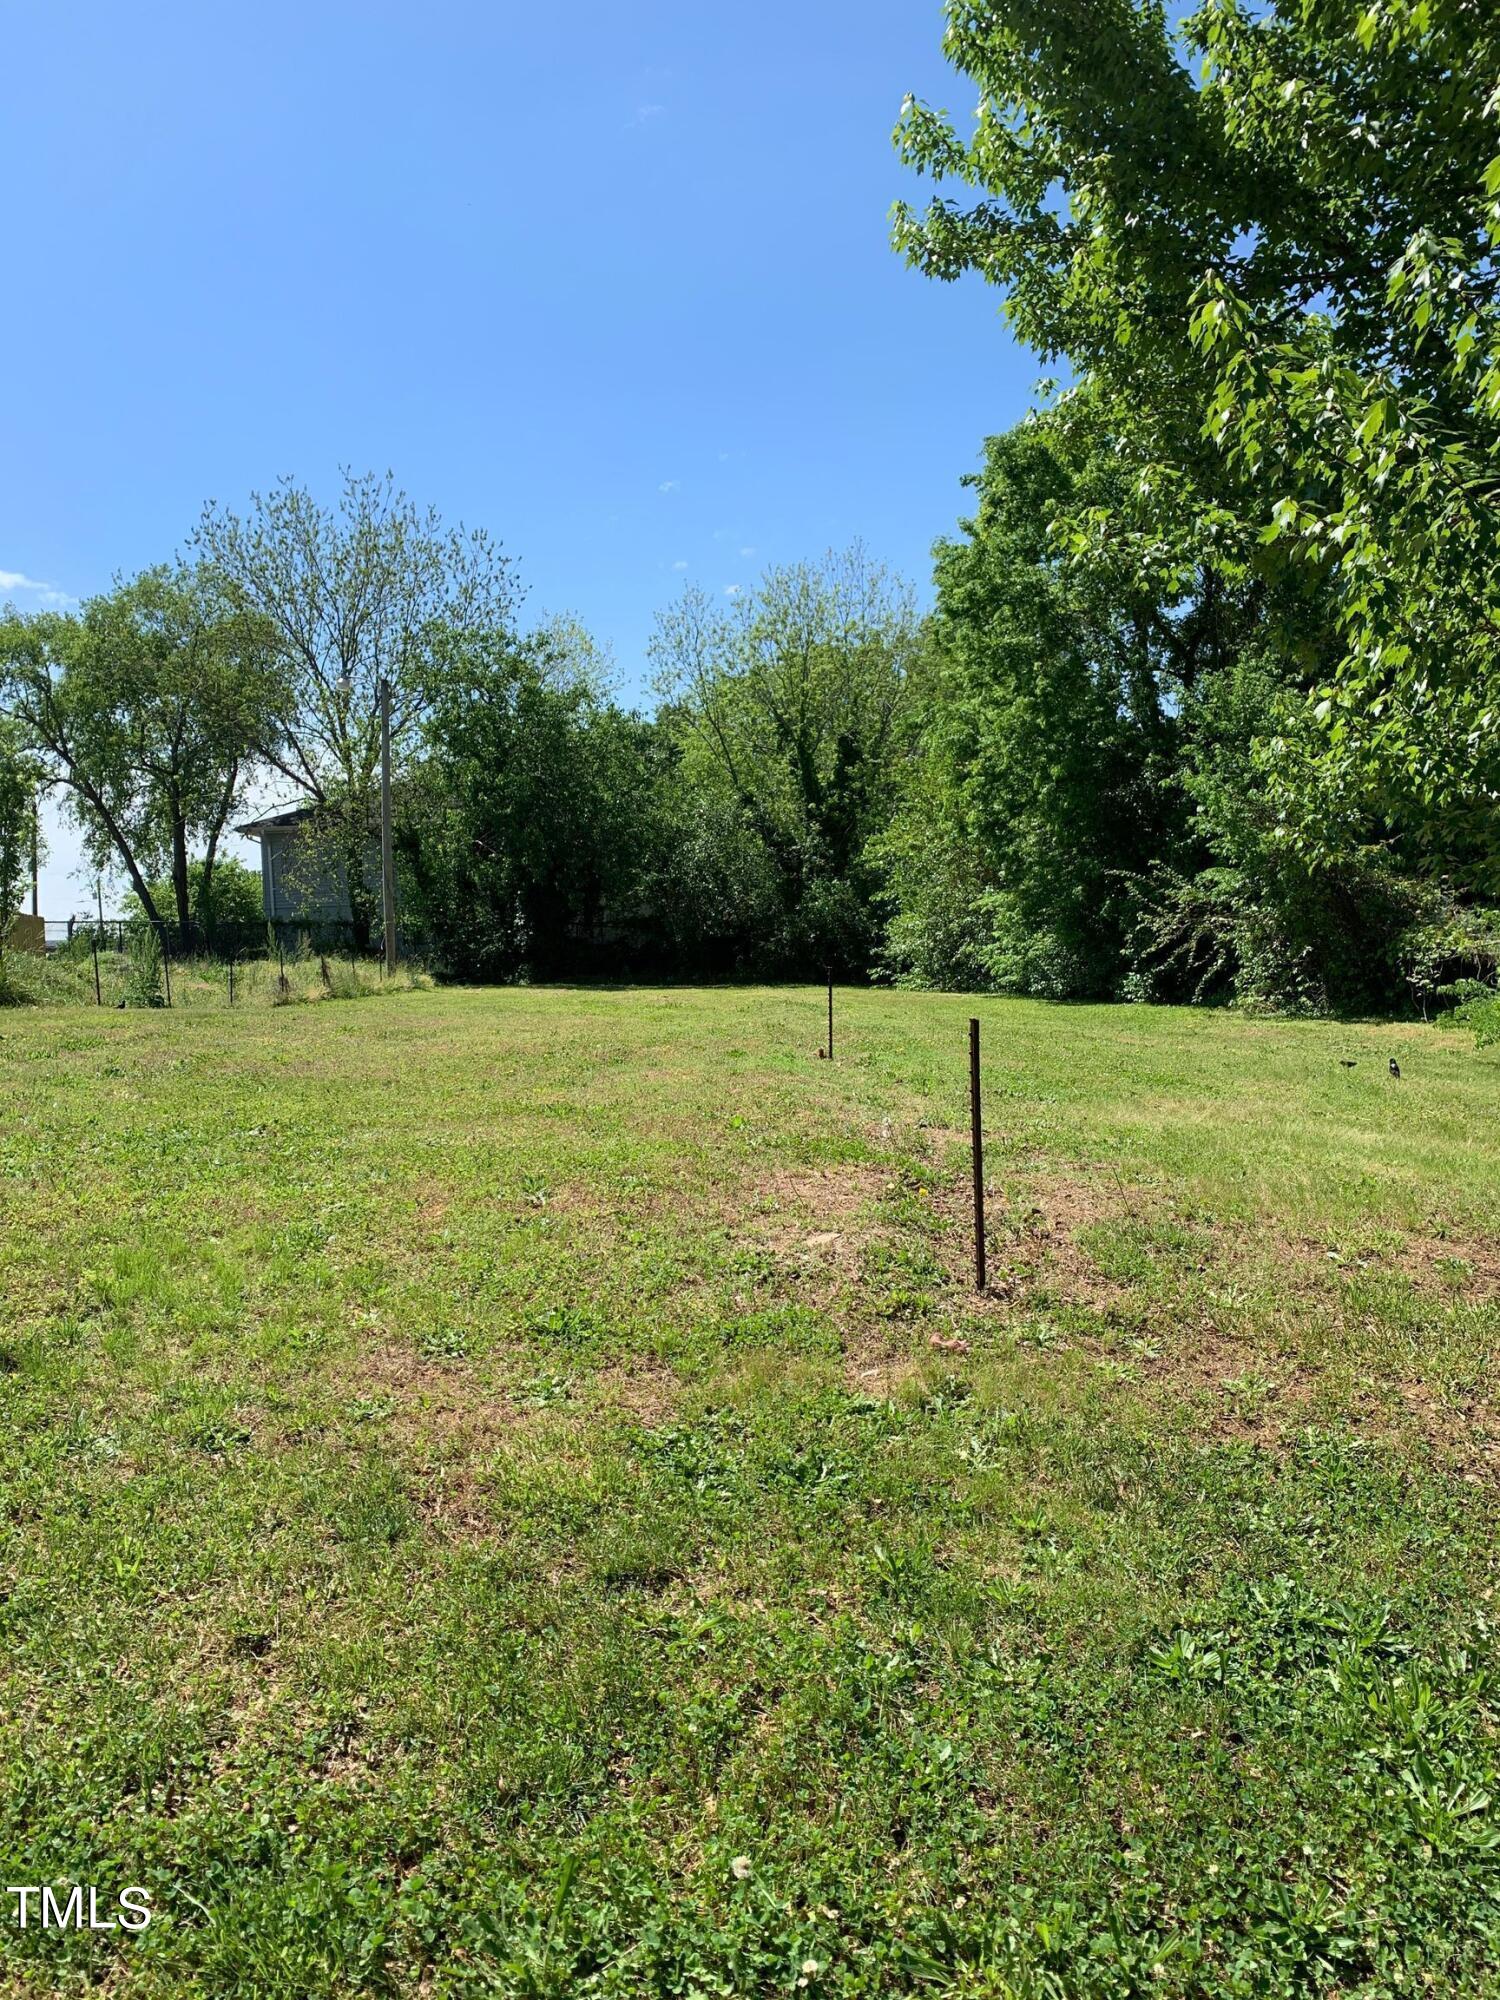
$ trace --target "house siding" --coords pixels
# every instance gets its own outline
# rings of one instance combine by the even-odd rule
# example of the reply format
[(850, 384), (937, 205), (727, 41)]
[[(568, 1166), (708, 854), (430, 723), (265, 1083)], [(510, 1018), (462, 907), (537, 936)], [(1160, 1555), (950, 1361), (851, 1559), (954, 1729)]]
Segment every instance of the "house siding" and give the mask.
[[(279, 922), (348, 922), (351, 914), (344, 870), (317, 852), (301, 826), (267, 828), (258, 836), (261, 844), (263, 909), (268, 920)], [(378, 895), (380, 880), (379, 847), (372, 841), (366, 853), (365, 885), (372, 895)]]

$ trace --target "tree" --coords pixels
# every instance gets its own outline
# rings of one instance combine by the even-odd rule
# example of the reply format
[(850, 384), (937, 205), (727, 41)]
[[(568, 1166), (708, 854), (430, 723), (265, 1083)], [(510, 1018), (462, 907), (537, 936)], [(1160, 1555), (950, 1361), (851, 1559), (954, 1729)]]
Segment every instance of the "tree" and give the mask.
[(989, 441), (975, 517), (936, 550), (937, 603), (931, 623), (931, 666), (914, 713), (916, 726), (900, 814), (871, 850), (890, 872), (895, 903), (894, 966), (940, 984), (977, 974), (1007, 989), (1061, 996), (1110, 994), (1119, 986), (1133, 913), (1133, 877), (1164, 855), (1180, 861), (1188, 842), (1186, 803), (1176, 782), (1183, 704), (1193, 686), (1224, 659), (1255, 614), (1252, 588), (1232, 594), (1210, 570), (1199, 568), (1186, 586), (1175, 562), (1168, 586), (1149, 570), (1070, 562), (1051, 529), (1062, 513), (1111, 504), (1120, 478), (1112, 438), (1091, 397), (1082, 395)]
[[(189, 901), (194, 928), (209, 937), (257, 932), (264, 939), (265, 925), (262, 881), (259, 871), (251, 868), (232, 855), (220, 855), (211, 869), (201, 856), (188, 863)], [(151, 882), (151, 893), (157, 908), (173, 906), (176, 886), (169, 877)]]
[(873, 874), (862, 860), (866, 841), (889, 814), (898, 721), (910, 671), (921, 641), (921, 624), (909, 590), (855, 548), (820, 563), (769, 570), (756, 589), (721, 610), (701, 592), (689, 587), (676, 607), (660, 616), (651, 650), (681, 745), (680, 783), (718, 801), (716, 814), (731, 839), (736, 829), (760, 851), (775, 887), (777, 933), (770, 950), (798, 970), (826, 958), (862, 971), (873, 947)]
[[(153, 923), (171, 913), (184, 933), (194, 922), (188, 873), (191, 847), (204, 846), (204, 879), (210, 907), (213, 870), (224, 829), (241, 803), (256, 744), (275, 708), (278, 688), (261, 627), (228, 604), (211, 571), (163, 565), (86, 602), (78, 616), (10, 614), (0, 628), (0, 686), (10, 712), (50, 782), (57, 784), (97, 866), (119, 864)], [(148, 879), (164, 873), (171, 884), (171, 901), (159, 904)]]
[[(1016, 330), (1046, 356), (1065, 356), (1111, 408), (1131, 482), (1119, 506), (1071, 524), (1076, 549), (1151, 544), (1189, 515), (1234, 565), (1301, 568), (1327, 589), (1341, 643), (1307, 698), (1321, 733), (1315, 759), (1291, 758), (1298, 779), (1373, 808), (1475, 884), (1500, 884), (1500, 507), (1500, 265), (1500, 159), (1496, 159), (1500, 18), (1480, 0), (1396, 0), (1364, 9), (1316, 0), (1209, 0), (1184, 21), (1153, 0), (956, 1), (945, 46), (981, 95), (974, 132), (965, 139), (931, 109), (909, 101), (897, 133), (906, 158), (932, 175), (978, 191), (967, 209), (940, 194), (922, 216), (900, 210), (896, 240), (918, 267), (943, 278), (974, 268), (1003, 286)], [(1258, 760), (1284, 805), (1287, 835), (1315, 859), (1329, 858), (1321, 806), (1288, 788), (1273, 735)]]
[[(870, 849), (883, 868), (891, 914), (885, 956), (896, 975), (934, 984), (987, 984), (1040, 994), (1222, 999), (1301, 1012), (1401, 1007), (1483, 955), (1482, 937), (1415, 875), (1411, 849), (1383, 838), (1361, 799), (1335, 796), (1314, 774), (1318, 732), (1305, 698), (1337, 647), (1324, 597), (1297, 571), (1271, 577), (1228, 563), (1190, 517), (1155, 554), (1135, 543), (1126, 562), (1108, 537), (1079, 560), (1055, 531), (1058, 520), (1118, 513), (1124, 479), (1109, 405), (1087, 386), (988, 444), (976, 513), (961, 538), (939, 544), (928, 673), (912, 707), (899, 813)], [(1322, 810), (1326, 857), (1315, 866), (1286, 832), (1283, 811), (1259, 761), (1274, 736), (1288, 790)]]
[(4, 951), (6, 935), (20, 901), (23, 886), (29, 874), (39, 800), (38, 773), (16, 725), (0, 717), (0, 957)]
[(413, 912), (446, 968), (471, 975), (546, 977), (593, 967), (603, 952), (623, 953), (640, 940), (642, 891), (657, 847), (648, 725), (620, 711), (608, 700), (597, 650), (577, 626), (563, 620), (522, 640), (493, 634), (453, 643), (432, 660), (426, 677), (420, 746), (408, 767), (398, 806), (398, 844)]
[(265, 761), (322, 808), (320, 823), (348, 889), (351, 916), (361, 942), (368, 942), (377, 906), (364, 865), (378, 798), (380, 684), (385, 679), (392, 688), (392, 736), (398, 752), (410, 738), (422, 712), (428, 683), (455, 643), (509, 629), (516, 597), (509, 564), (483, 531), (445, 530), (436, 512), (419, 510), (388, 476), (346, 474), (339, 505), (325, 508), (304, 488), (285, 478), (268, 494), (253, 494), (247, 517), (209, 505), (196, 537), (237, 607), (273, 633), (283, 696), (257, 747)]

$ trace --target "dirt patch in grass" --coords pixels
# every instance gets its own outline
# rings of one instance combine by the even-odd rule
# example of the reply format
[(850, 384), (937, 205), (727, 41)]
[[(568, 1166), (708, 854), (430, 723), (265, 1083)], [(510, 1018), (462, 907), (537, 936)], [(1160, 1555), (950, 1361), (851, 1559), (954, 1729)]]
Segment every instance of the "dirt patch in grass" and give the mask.
[(1307, 1419), (1319, 1385), (1313, 1372), (1278, 1354), (1267, 1355), (1257, 1343), (1229, 1336), (1208, 1322), (1178, 1328), (1167, 1347), (1158, 1346), (1140, 1362), (1141, 1379), (1162, 1401), (1187, 1405), (1213, 1440), (1276, 1448)]
[(1408, 1237), (1400, 1256), (1400, 1267), (1422, 1289), (1441, 1289), (1469, 1303), (1489, 1303), (1500, 1301), (1500, 1244), (1474, 1239)]
[(800, 1235), (804, 1223), (816, 1229), (839, 1230), (857, 1222), (870, 1223), (872, 1205), (892, 1178), (889, 1168), (865, 1163), (849, 1163), (813, 1169), (781, 1169), (757, 1183), (754, 1212), (773, 1218), (784, 1215), (788, 1232)]
[(852, 1393), (879, 1399), (891, 1398), (912, 1381), (920, 1377), (937, 1357), (925, 1346), (915, 1348), (888, 1335), (872, 1335), (849, 1338), (845, 1343), (842, 1365), (844, 1385)]
[(606, 1368), (594, 1378), (593, 1389), (603, 1408), (620, 1412), (648, 1430), (666, 1422), (676, 1409), (680, 1393), (680, 1379), (669, 1369), (643, 1359), (627, 1364)]
[(467, 1365), (424, 1357), (411, 1349), (370, 1343), (362, 1346), (355, 1365), (355, 1378), (369, 1398), (389, 1405), (388, 1422), (399, 1437), (470, 1440), (491, 1445), (526, 1414), (509, 1402), (504, 1392), (485, 1382)]
[(463, 1364), (426, 1358), (410, 1349), (370, 1342), (361, 1347), (352, 1374), (379, 1425), (379, 1434), (401, 1467), (413, 1503), (422, 1518), (445, 1536), (471, 1540), (493, 1534), (494, 1523), (485, 1498), (491, 1462), (504, 1441), (536, 1413), (512, 1403), (508, 1395)]
[[(1207, 1438), (1278, 1449), (1326, 1404), (1328, 1415), (1377, 1435), (1416, 1434), (1438, 1462), (1485, 1484), (1500, 1480), (1500, 1415), (1478, 1394), (1461, 1397), (1419, 1380), (1366, 1386), (1349, 1378), (1337, 1329), (1358, 1306), (1345, 1296), (1351, 1274), (1399, 1276), (1435, 1302), (1483, 1304), (1500, 1298), (1500, 1249), (1486, 1242), (1420, 1237), (1331, 1254), (1329, 1244), (1202, 1216), (1161, 1185), (1126, 1184), (1113, 1166), (1011, 1177), (987, 1190), (988, 1290), (972, 1291), (972, 1185), (947, 1153), (944, 1167), (851, 1164), (777, 1173), (746, 1202), (751, 1240), (770, 1252), (805, 1298), (825, 1290), (841, 1324), (846, 1383), (864, 1393), (887, 1395), (939, 1357), (1010, 1337), (1046, 1367), (1048, 1351), (1076, 1350), (1165, 1405), (1182, 1409)], [(864, 1310), (870, 1258), (918, 1245), (936, 1272), (930, 1316), (898, 1329)], [(1332, 1336), (1326, 1355), (1305, 1351), (1299, 1301)]]
[(846, 1278), (857, 1271), (864, 1248), (890, 1233), (890, 1225), (879, 1209), (882, 1192), (892, 1181), (888, 1168), (856, 1164), (801, 1171), (779, 1170), (758, 1185), (749, 1204), (755, 1245), (801, 1273), (824, 1272)]

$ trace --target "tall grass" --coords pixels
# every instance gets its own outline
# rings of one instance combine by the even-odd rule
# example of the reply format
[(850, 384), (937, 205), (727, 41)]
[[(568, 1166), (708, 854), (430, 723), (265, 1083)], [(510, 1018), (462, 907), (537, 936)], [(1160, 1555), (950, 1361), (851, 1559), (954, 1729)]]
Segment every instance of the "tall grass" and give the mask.
[[(44, 956), (10, 951), (0, 962), (0, 1005), (128, 1008), (166, 1003), (168, 982), (173, 1008), (226, 1009), (231, 1005), (229, 964), (208, 956), (171, 960), (159, 973), (143, 964), (139, 953), (112, 950), (99, 952), (97, 995), (94, 957), (86, 939)], [(432, 986), (432, 979), (420, 966), (404, 965), (390, 978), (380, 962), (322, 955), (302, 945), (286, 954), (283, 962), (273, 953), (236, 960), (233, 970), (233, 1006), (259, 1008), (367, 998)]]

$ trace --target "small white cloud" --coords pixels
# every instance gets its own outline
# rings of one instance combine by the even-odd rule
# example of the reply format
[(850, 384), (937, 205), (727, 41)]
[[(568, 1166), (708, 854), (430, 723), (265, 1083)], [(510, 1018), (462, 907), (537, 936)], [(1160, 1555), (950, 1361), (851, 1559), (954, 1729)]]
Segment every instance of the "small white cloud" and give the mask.
[(44, 607), (59, 608), (73, 604), (76, 600), (53, 584), (31, 578), (23, 572), (0, 569), (0, 593), (20, 592), (35, 596)]
[(756, 554), (756, 550), (754, 546), (742, 546), (737, 553), (743, 558), (748, 558), (752, 557)]
[(677, 479), (668, 479), (659, 484), (658, 491), (663, 494), (669, 494), (679, 489), (680, 483)]
[(683, 572), (688, 570), (689, 566), (687, 561), (680, 559), (675, 561), (672, 565), (673, 571)]
[(731, 454), (726, 451), (720, 451), (717, 456), (720, 464), (729, 462)]
[(725, 586), (724, 593), (727, 597), (736, 597), (742, 593), (742, 586), (736, 582)]

